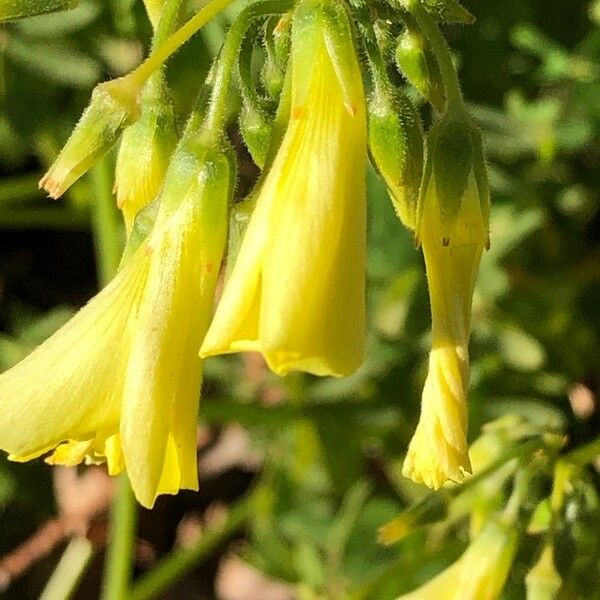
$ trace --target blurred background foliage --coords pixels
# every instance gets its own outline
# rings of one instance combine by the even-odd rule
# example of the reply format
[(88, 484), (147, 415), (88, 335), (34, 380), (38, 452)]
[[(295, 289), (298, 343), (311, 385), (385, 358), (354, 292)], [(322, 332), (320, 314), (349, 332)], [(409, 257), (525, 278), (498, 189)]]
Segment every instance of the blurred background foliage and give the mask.
[[(377, 529), (424, 495), (424, 490), (400, 477), (402, 458), (415, 425), (426, 368), (430, 320), (422, 257), (396, 218), (381, 181), (369, 173), (369, 347), (365, 364), (355, 376), (341, 380), (319, 380), (297, 375), (277, 380), (254, 355), (207, 360), (198, 439), (201, 492), (160, 499), (154, 511), (140, 511), (135, 552), (135, 597), (241, 600), (358, 598), (388, 600), (420, 584), (459, 556), (469, 541), (465, 517), (450, 518), (389, 548), (377, 543)], [(538, 426), (565, 430), (573, 447), (600, 433), (600, 212), (600, 1), (465, 0), (464, 5), (479, 18), (473, 27), (444, 27), (460, 65), (464, 90), (484, 134), (493, 192), (492, 248), (484, 257), (474, 303), (469, 431), (475, 440), (485, 423), (508, 414), (522, 415)], [(0, 369), (8, 368), (59, 327), (95, 292), (102, 265), (94, 250), (100, 226), (99, 212), (115, 210), (95, 201), (107, 189), (111, 156), (55, 203), (37, 190), (37, 181), (55, 157), (99, 81), (130, 71), (143, 57), (151, 32), (141, 2), (130, 0), (83, 0), (77, 10), (0, 25)], [(0, 457), (0, 597), (37, 598), (65, 598), (65, 589), (82, 599), (98, 597), (107, 537), (107, 513), (114, 486), (99, 468), (71, 472), (35, 464), (15, 465)], [(221, 16), (183, 48), (170, 63), (168, 75), (181, 124), (226, 30), (227, 16)], [(555, 558), (564, 575), (577, 552), (584, 553), (587, 582), (575, 584), (564, 598), (598, 598), (598, 503), (581, 521), (592, 533), (584, 546), (570, 546)], [(504, 590), (504, 598), (524, 598), (523, 577), (537, 559), (525, 538)], [(255, 172), (248, 158), (242, 163), (240, 189), (247, 189)], [(593, 472), (587, 490), (594, 496), (600, 479)], [(185, 8), (190, 15), (200, 4), (189, 0)]]

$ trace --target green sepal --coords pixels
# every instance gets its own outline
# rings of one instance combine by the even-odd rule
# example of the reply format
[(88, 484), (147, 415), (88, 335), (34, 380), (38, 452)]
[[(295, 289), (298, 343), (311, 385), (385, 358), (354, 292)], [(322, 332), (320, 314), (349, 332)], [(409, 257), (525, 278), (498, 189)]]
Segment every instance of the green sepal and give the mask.
[(422, 32), (412, 25), (408, 25), (398, 39), (395, 55), (397, 68), (424, 98), (430, 102), (439, 113), (443, 112), (446, 103), (445, 92), (439, 65), (430, 46)]
[(440, 21), (451, 23), (473, 24), (476, 18), (456, 0), (421, 0), (422, 4), (430, 14)]
[(121, 268), (135, 253), (142, 244), (147, 238), (151, 232), (154, 226), (160, 205), (160, 200), (158, 197), (138, 212), (135, 217), (132, 229), (125, 245), (121, 259), (119, 268)]
[(385, 94), (375, 90), (368, 101), (369, 147), (372, 164), (385, 181), (397, 215), (405, 226), (412, 230), (416, 230), (418, 196), (422, 177), (424, 146), (422, 129), (418, 113), (408, 98), (398, 90)]
[(481, 134), (479, 130), (475, 125), (471, 125), (470, 132), (473, 151), (473, 171), (480, 201), (481, 208), (488, 234), (487, 233), (486, 249), (490, 248), (490, 241), (489, 228), (491, 208), (491, 196)]
[(79, 4), (79, 0), (0, 0), (0, 22), (53, 12), (73, 9)]
[(267, 113), (257, 107), (244, 103), (239, 118), (240, 132), (247, 148), (255, 164), (263, 170), (269, 150), (273, 128), (273, 124)]
[(431, 159), (433, 167), (433, 176), (440, 201), (440, 208), (443, 223), (451, 228), (460, 209), (464, 195), (469, 183), (469, 177), (473, 169), (473, 162), (474, 154), (471, 139), (471, 132), (465, 120), (461, 120), (448, 116), (439, 121), (434, 127), (435, 131), (431, 148)]

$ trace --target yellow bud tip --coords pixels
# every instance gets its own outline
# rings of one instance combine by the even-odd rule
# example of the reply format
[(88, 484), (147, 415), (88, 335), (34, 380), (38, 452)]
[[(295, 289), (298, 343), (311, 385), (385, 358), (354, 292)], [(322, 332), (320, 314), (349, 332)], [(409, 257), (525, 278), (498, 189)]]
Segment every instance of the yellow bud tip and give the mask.
[(50, 170), (40, 180), (38, 185), (39, 189), (46, 191), (49, 197), (54, 200), (58, 199), (63, 194), (65, 190), (60, 187), (59, 180), (63, 178), (53, 178)]

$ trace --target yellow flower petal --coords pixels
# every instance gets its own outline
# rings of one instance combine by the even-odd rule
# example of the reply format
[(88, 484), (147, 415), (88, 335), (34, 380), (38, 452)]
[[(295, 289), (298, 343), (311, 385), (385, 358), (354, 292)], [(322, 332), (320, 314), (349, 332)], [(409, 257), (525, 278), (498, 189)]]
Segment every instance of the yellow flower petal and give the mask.
[(478, 600), (496, 600), (502, 591), (516, 551), (518, 539), (517, 528), (499, 520), (490, 520), (476, 540), (472, 542), (459, 560), (424, 585), (412, 592), (401, 596), (396, 600)]
[(137, 301), (145, 280), (144, 261), (133, 260), (112, 282), (83, 308), (62, 328), (21, 362), (0, 376), (0, 447), (15, 457), (28, 458), (42, 454), (66, 440), (87, 441), (94, 438), (97, 431), (114, 432), (118, 429), (121, 387), (126, 366), (131, 333), (135, 323)]
[(365, 343), (365, 188), (366, 126), (363, 93), (358, 66), (355, 62), (349, 76), (356, 90), (356, 101), (350, 111), (323, 38), (318, 36), (306, 90), (295, 82), (292, 95), (292, 114), (286, 134), (261, 190), (234, 267), (201, 350), (202, 356), (241, 351), (261, 351), (273, 371), (281, 375), (297, 369), (319, 375), (343, 376), (354, 372), (362, 362)]

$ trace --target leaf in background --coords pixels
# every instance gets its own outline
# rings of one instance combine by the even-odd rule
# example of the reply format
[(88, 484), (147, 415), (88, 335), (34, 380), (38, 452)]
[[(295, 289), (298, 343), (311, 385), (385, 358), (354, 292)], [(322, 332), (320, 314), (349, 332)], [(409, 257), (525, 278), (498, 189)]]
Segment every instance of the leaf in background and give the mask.
[(77, 4), (79, 0), (0, 0), (0, 22), (2, 21), (32, 16), (45, 13), (73, 9)]

